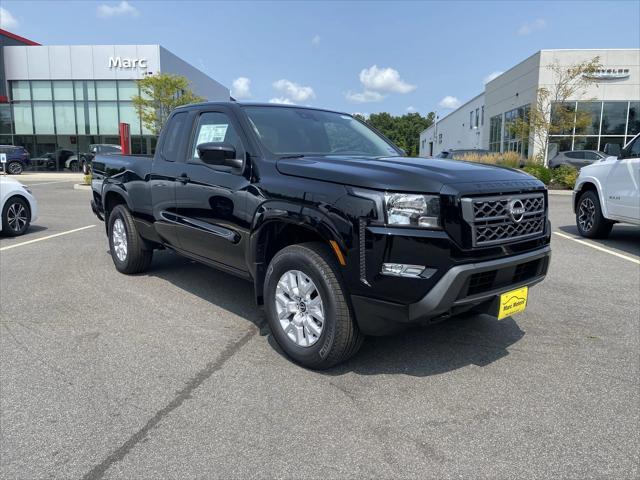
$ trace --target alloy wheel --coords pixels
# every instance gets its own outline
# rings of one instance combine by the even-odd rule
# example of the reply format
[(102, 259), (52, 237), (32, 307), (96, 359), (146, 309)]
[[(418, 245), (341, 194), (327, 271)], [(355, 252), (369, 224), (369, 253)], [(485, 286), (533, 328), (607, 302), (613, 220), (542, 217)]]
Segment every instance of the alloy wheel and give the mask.
[(582, 231), (587, 232), (591, 230), (594, 224), (596, 210), (594, 202), (590, 198), (586, 198), (581, 201), (579, 208), (578, 217), (578, 222), (580, 227)]
[(303, 272), (296, 270), (289, 270), (283, 274), (279, 280), (276, 288), (275, 303), (278, 320), (284, 332), (290, 340), (300, 347), (309, 347), (317, 342), (322, 333), (325, 321), (325, 311), (321, 295), (315, 283)]
[(112, 229), (112, 236), (113, 246), (116, 256), (119, 261), (123, 262), (126, 260), (128, 251), (127, 236), (123, 220), (118, 217), (114, 222)]
[(26, 225), (28, 221), (28, 213), (25, 207), (20, 203), (17, 202), (10, 205), (7, 211), (7, 222), (12, 231), (18, 233), (22, 231)]

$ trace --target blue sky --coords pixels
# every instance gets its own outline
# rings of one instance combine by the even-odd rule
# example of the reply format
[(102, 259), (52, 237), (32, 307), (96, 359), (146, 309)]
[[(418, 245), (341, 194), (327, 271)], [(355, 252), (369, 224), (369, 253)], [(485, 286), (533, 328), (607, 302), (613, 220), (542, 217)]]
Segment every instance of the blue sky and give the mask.
[(1, 1), (0, 22), (4, 28), (44, 44), (133, 44), (158, 43), (232, 89), (235, 81), (235, 96), (257, 101), (279, 100), (368, 114), (383, 111), (399, 114), (414, 110), (423, 114), (436, 109), (442, 117), (458, 102), (464, 102), (482, 91), (484, 78), (507, 69), (540, 49), (565, 48), (640, 48), (640, 2), (547, 1), (543, 2), (462, 2), (263, 2), (83, 1)]

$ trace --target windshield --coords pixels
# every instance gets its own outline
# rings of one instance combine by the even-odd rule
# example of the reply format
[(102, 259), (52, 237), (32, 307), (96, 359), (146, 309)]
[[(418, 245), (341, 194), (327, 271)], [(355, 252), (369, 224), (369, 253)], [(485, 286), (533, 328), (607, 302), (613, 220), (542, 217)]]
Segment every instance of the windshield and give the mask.
[(294, 155), (358, 155), (380, 157), (399, 156), (399, 152), (389, 143), (365, 125), (349, 115), (303, 108), (260, 106), (243, 107), (249, 118), (256, 133), (266, 148), (274, 154), (283, 156)]

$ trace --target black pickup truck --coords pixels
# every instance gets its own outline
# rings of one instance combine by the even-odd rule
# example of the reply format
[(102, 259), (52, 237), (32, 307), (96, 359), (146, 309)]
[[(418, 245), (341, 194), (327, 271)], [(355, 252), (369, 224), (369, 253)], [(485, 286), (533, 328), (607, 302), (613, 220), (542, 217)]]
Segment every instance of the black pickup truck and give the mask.
[(432, 323), (469, 310), (502, 318), (525, 309), (529, 287), (544, 279), (550, 260), (550, 229), (546, 188), (541, 182), (517, 170), (452, 160), (410, 158), (377, 131), (348, 114), (311, 108), (227, 102), (192, 105), (175, 109), (162, 131), (154, 157), (98, 154), (93, 163), (93, 212), (105, 221), (112, 259), (118, 271), (128, 274), (143, 272), (150, 266), (154, 249), (164, 248), (253, 282), (257, 304), (264, 305), (273, 337), (290, 357), (307, 368), (327, 368), (347, 359), (359, 349), (365, 335), (385, 335), (412, 324)]

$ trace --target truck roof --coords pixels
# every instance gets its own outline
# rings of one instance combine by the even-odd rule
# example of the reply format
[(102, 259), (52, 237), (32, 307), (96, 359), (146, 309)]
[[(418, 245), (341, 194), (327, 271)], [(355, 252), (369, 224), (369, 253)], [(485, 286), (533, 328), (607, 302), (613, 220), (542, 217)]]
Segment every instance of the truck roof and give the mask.
[(273, 103), (261, 102), (248, 102), (226, 101), (220, 101), (216, 102), (204, 102), (191, 104), (178, 107), (175, 109), (187, 109), (204, 107), (209, 106), (246, 106), (269, 107), (277, 107), (296, 108), (301, 109), (322, 111), (327, 112), (348, 115), (352, 115), (348, 113), (340, 111), (309, 106)]

